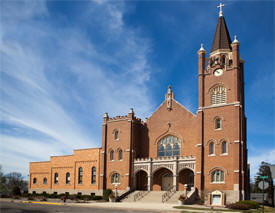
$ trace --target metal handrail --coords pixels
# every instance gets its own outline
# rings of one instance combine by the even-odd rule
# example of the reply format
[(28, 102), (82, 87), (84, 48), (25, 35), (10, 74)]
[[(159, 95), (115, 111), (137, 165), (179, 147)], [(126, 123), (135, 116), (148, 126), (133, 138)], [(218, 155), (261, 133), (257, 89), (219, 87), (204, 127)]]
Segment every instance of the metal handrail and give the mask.
[(176, 186), (173, 186), (165, 192), (162, 196), (162, 201), (163, 203), (169, 200), (176, 191)]
[[(145, 195), (148, 191), (147, 190), (145, 191), (141, 191), (135, 194), (134, 197), (134, 201), (136, 201), (144, 197)], [(144, 186), (147, 187), (147, 185)]]

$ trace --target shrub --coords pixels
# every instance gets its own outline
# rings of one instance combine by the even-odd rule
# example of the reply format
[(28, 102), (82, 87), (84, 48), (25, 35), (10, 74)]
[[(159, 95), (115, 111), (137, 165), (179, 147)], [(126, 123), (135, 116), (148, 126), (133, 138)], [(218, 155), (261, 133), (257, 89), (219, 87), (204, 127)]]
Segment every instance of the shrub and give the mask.
[(87, 201), (92, 199), (92, 196), (88, 195), (83, 195), (82, 197), (84, 201)]
[(83, 196), (81, 194), (77, 194), (76, 197), (76, 199), (83, 200)]
[(226, 205), (226, 207), (230, 209), (243, 210), (248, 210), (249, 208), (249, 206), (248, 205), (237, 202), (238, 203), (234, 203)]
[(26, 191), (25, 191), (22, 193), (22, 197), (28, 197), (29, 193)]
[(49, 198), (58, 198), (58, 196), (55, 192), (54, 194), (49, 194)]
[(59, 200), (60, 199), (65, 196), (67, 196), (63, 193), (62, 193), (58, 195)]
[(112, 191), (112, 189), (106, 189), (105, 191), (104, 189), (103, 195), (103, 199), (106, 201), (110, 200), (109, 199), (110, 194), (114, 193)]
[(46, 198), (50, 197), (49, 196), (49, 194), (45, 192), (44, 191), (41, 195)]
[(104, 198), (101, 196), (94, 196), (93, 195), (92, 200), (102, 200)]
[(34, 200), (33, 196), (28, 196), (28, 200)]
[(68, 199), (72, 200), (76, 200), (76, 195), (74, 194), (71, 195), (70, 196), (69, 194)]
[(238, 202), (241, 204), (245, 204), (246, 205), (251, 209), (257, 209), (261, 206), (260, 205), (258, 202), (250, 200), (245, 200)]
[(13, 196), (17, 196), (21, 195), (21, 192), (19, 187), (18, 186), (14, 186), (12, 189), (11, 193)]

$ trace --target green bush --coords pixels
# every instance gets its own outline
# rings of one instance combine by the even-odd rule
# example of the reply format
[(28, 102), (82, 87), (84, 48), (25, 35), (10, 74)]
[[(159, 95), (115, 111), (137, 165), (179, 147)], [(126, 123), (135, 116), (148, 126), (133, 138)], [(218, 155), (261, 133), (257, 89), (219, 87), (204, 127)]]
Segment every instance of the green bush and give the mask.
[(248, 205), (237, 202), (238, 203), (234, 203), (226, 205), (226, 207), (230, 209), (243, 210), (248, 210), (249, 208), (249, 206)]
[(50, 197), (49, 196), (49, 194), (45, 192), (44, 191), (41, 195), (46, 198)]
[(83, 200), (83, 196), (81, 194), (77, 194), (76, 197), (76, 199)]
[(92, 199), (92, 196), (88, 195), (84, 195), (82, 196), (83, 200), (87, 201)]
[(49, 194), (49, 198), (58, 198), (58, 196), (55, 192), (54, 194)]
[(241, 204), (245, 204), (246, 205), (251, 209), (257, 209), (261, 206), (260, 205), (258, 202), (250, 200), (245, 200), (238, 202)]
[(101, 196), (92, 196), (92, 198), (90, 199), (95, 200), (102, 200), (104, 198)]
[(14, 196), (20, 196), (21, 195), (21, 191), (19, 187), (18, 186), (14, 186), (12, 189), (11, 194)]
[(24, 191), (22, 195), (22, 197), (28, 197), (30, 194), (28, 192)]
[(28, 200), (34, 200), (34, 197), (32, 196), (28, 196)]
[(59, 200), (60, 199), (64, 196), (67, 196), (63, 193), (62, 193), (58, 195)]
[(103, 198), (106, 202), (107, 201), (109, 200), (109, 195), (113, 193), (112, 189), (107, 189), (105, 190), (104, 190), (103, 194)]
[(69, 194), (68, 199), (72, 200), (76, 200), (76, 197), (78, 197), (74, 194), (71, 195), (70, 196)]

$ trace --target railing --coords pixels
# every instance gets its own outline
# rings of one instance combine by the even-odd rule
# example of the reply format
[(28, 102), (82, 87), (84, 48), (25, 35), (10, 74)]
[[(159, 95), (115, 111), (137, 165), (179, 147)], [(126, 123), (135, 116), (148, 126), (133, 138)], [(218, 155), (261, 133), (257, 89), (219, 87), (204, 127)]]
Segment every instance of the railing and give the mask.
[[(136, 201), (142, 198), (148, 193), (150, 192), (146, 190), (147, 191), (140, 191), (134, 195), (134, 201)], [(147, 185), (144, 186), (147, 188)]]
[(135, 190), (133, 189), (131, 189), (127, 191), (123, 194), (116, 198), (116, 202), (119, 202), (126, 197)]
[(163, 203), (169, 200), (176, 191), (176, 186), (172, 186), (171, 188), (162, 195), (162, 201)]

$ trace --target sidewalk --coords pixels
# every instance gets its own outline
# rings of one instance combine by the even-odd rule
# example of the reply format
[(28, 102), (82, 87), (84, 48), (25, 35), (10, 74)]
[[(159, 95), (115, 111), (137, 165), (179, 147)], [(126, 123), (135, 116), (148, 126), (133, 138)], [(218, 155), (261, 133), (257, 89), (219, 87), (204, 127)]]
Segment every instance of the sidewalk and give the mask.
[[(212, 211), (208, 208), (203, 206), (193, 205), (189, 207), (198, 208), (205, 208), (205, 210), (185, 209), (176, 209), (172, 207), (177, 206), (177, 204), (159, 203), (147, 203), (125, 202), (96, 202), (90, 203), (92, 202), (86, 203), (73, 203), (65, 202), (67, 203), (59, 202), (37, 201), (20, 200), (7, 198), (0, 198), (0, 201), (10, 202), (31, 203), (45, 205), (58, 205), (73, 206), (97, 208), (116, 209), (122, 209), (147, 211), (166, 212), (182, 212), (180, 211), (189, 212), (196, 212), (213, 213), (218, 212), (218, 211)], [(222, 211), (219, 211), (220, 212), (218, 213), (222, 213)], [(231, 212), (227, 212), (225, 213), (229, 213)], [(236, 213), (238, 212), (234, 212), (232, 213)]]

